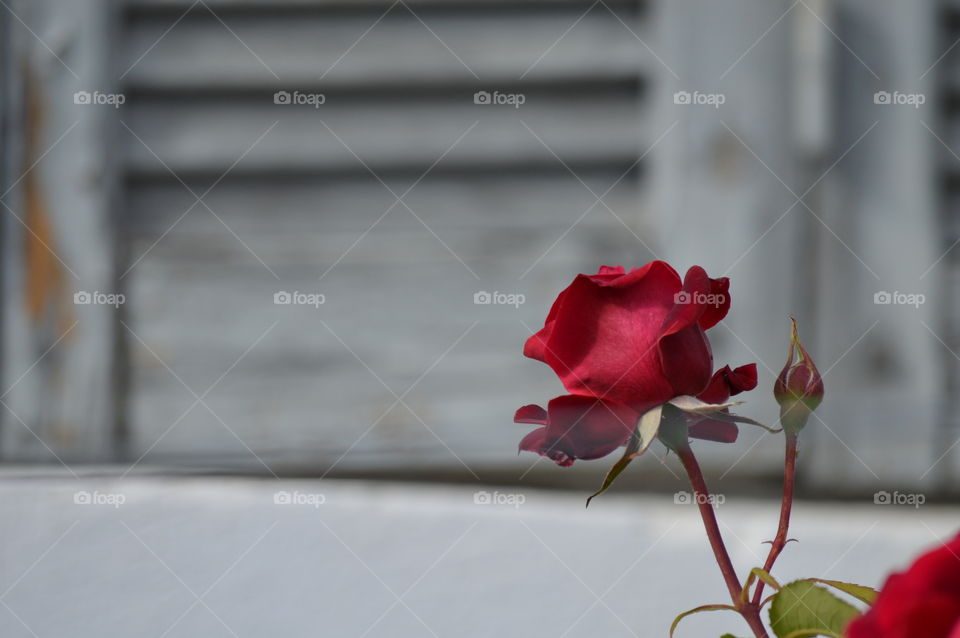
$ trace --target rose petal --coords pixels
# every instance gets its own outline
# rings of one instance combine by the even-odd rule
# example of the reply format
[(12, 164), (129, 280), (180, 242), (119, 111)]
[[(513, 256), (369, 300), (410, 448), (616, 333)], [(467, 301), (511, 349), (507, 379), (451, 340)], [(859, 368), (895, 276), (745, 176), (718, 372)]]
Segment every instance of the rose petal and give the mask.
[(672, 397), (674, 393), (661, 368), (657, 349), (661, 322), (673, 306), (673, 296), (680, 288), (679, 276), (664, 262), (655, 261), (642, 268), (606, 281), (598, 281), (596, 277), (578, 276), (562, 296), (562, 305), (556, 312), (546, 350), (546, 361), (555, 371), (569, 392), (595, 396), (631, 405), (636, 411), (641, 412)]
[(518, 451), (530, 451), (540, 453), (544, 446), (544, 442), (546, 431), (546, 427), (541, 427), (530, 432), (525, 436), (521, 440), (518, 447)]
[(516, 411), (514, 418), (514, 423), (530, 423), (543, 425), (547, 425), (547, 412), (541, 407), (534, 404), (523, 406)]
[(875, 603), (865, 615), (853, 621), (846, 631), (849, 638), (948, 638), (954, 638), (960, 619), (960, 535), (951, 541), (923, 555), (905, 572), (894, 574), (889, 577), (881, 590)]
[(539, 331), (527, 339), (524, 345), (523, 352), (524, 356), (546, 363), (547, 351), (547, 346), (552, 331), (556, 316), (566, 294), (567, 290), (563, 290), (558, 296), (551, 307), (543, 328)]
[[(727, 366), (717, 370), (704, 390), (696, 397), (705, 402), (715, 404), (726, 402), (730, 397), (744, 391), (752, 390), (757, 384), (757, 373), (756, 364), (748, 364), (732, 370)], [(700, 439), (726, 443), (731, 443), (737, 441), (739, 430), (737, 424), (713, 419), (705, 418), (691, 423), (689, 432), (691, 437)]]
[(520, 443), (520, 450), (532, 451), (552, 459), (559, 464), (565, 466), (572, 464), (574, 459), (593, 459), (605, 456), (624, 444), (635, 428), (638, 417), (636, 412), (624, 405), (579, 395), (564, 395), (553, 399), (548, 403), (547, 425), (528, 434)]
[(707, 304), (704, 312), (699, 321), (701, 328), (706, 330), (712, 327), (721, 321), (727, 314), (730, 308), (729, 279), (725, 277), (714, 279), (709, 279), (710, 285), (709, 296), (716, 301)]
[(625, 268), (619, 265), (613, 266), (601, 265), (596, 275), (606, 276), (607, 275), (622, 275), (626, 274)]
[[(727, 373), (727, 380), (730, 387), (730, 395), (732, 396), (745, 391), (749, 391), (756, 388), (758, 382), (757, 367), (755, 363), (751, 363), (739, 367)], [(725, 367), (729, 370), (729, 366)]]
[(740, 430), (736, 424), (708, 418), (704, 418), (690, 424), (689, 429), (689, 436), (693, 438), (723, 443), (732, 443), (736, 441)]
[(696, 397), (707, 403), (723, 403), (731, 396), (754, 389), (757, 384), (757, 371), (756, 364), (748, 364), (732, 370), (727, 366), (717, 370), (714, 374), (706, 388)]
[(558, 450), (548, 448), (545, 442), (546, 438), (546, 427), (542, 427), (528, 433), (521, 441), (519, 445), (519, 451), (530, 451), (552, 459), (556, 463), (562, 467), (568, 467), (572, 465), (575, 459)]
[[(526, 356), (546, 363), (546, 350), (556, 316), (563, 304), (564, 298), (572, 285), (561, 291), (552, 305), (542, 329), (526, 340), (523, 351)], [(626, 275), (625, 267), (621, 266), (611, 266), (601, 265), (596, 275), (580, 275), (598, 284), (606, 284), (614, 281)], [(631, 273), (638, 270), (634, 268)]]
[(712, 368), (712, 353), (707, 339), (703, 331), (714, 325), (725, 316), (729, 308), (729, 296), (727, 292), (730, 283), (726, 278), (710, 279), (702, 267), (693, 266), (686, 273), (681, 291), (675, 294), (675, 304), (663, 321), (660, 351), (663, 371), (677, 394), (687, 394), (696, 395), (703, 390), (709, 381)]
[(681, 331), (693, 324), (698, 323), (706, 308), (705, 303), (707, 294), (711, 291), (710, 279), (702, 268), (698, 266), (693, 266), (687, 272), (683, 281), (681, 290), (675, 293), (673, 301), (674, 305), (663, 322), (660, 333), (665, 336)]
[(707, 330), (725, 317), (730, 307), (729, 278), (711, 279), (701, 266), (692, 266), (687, 272), (684, 278), (682, 289), (676, 296), (676, 305), (664, 323), (664, 333), (669, 334), (678, 331), (696, 321), (703, 330)]
[(709, 381), (713, 358), (711, 349), (700, 325), (694, 322), (689, 327), (662, 338), (658, 344), (658, 352), (662, 371), (673, 390), (673, 395), (698, 395), (705, 387)]

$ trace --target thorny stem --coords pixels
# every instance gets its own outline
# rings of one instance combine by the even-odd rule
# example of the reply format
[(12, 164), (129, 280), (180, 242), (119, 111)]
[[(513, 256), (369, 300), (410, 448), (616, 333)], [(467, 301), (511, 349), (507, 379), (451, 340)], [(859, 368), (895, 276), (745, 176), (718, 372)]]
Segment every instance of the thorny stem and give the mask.
[[(794, 494), (796, 461), (798, 453), (798, 433), (787, 431), (785, 435), (785, 463), (783, 492), (778, 530), (776, 537), (772, 542), (768, 556), (762, 568), (769, 573), (777, 558), (783, 550), (788, 541), (788, 531)], [(761, 579), (757, 584), (752, 601), (753, 606), (758, 606), (761, 602), (764, 587), (764, 583)]]
[(712, 504), (712, 500), (701, 470), (689, 443), (685, 442), (675, 450), (687, 473), (694, 492), (694, 497), (700, 512), (710, 544), (729, 591), (733, 604), (751, 628), (756, 638), (769, 638), (760, 618), (758, 606), (752, 602), (744, 604), (741, 598), (742, 587), (726, 548)]

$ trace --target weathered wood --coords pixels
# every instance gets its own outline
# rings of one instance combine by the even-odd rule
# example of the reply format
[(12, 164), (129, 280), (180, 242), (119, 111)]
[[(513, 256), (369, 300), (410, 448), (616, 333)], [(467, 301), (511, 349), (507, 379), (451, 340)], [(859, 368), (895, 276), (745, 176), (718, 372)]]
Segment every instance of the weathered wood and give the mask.
[[(287, 10), (306, 9), (310, 10), (325, 9), (341, 9), (358, 7), (364, 10), (377, 9), (384, 11), (394, 3), (390, 0), (205, 0), (205, 3), (215, 9), (244, 11), (257, 10)], [(448, 9), (458, 10), (491, 8), (496, 9), (510, 8), (551, 10), (560, 7), (581, 7), (584, 11), (594, 4), (591, 0), (405, 0), (405, 4), (415, 8)], [(130, 10), (141, 11), (176, 10), (185, 11), (195, 3), (191, 0), (125, 0)], [(605, 0), (610, 7), (634, 7), (645, 4), (642, 0)]]
[[(595, 201), (590, 193), (573, 179), (558, 177), (423, 181), (408, 196), (408, 204), (479, 277), (478, 281), (400, 204), (333, 268), (327, 272), (394, 201), (379, 183), (251, 185), (228, 180), (211, 193), (208, 203), (280, 278), (278, 282), (211, 214), (200, 207), (190, 213), (131, 270), (126, 282), (133, 299), (130, 328), (197, 393), (201, 393), (275, 322), (280, 322), (210, 394), (210, 406), (248, 446), (268, 456), (270, 467), (329, 469), (379, 417), (380, 423), (337, 465), (355, 469), (383, 464), (464, 470), (445, 444), (478, 473), (491, 464), (527, 468), (535, 459), (515, 456), (516, 443), (524, 428), (512, 423), (512, 412), (523, 403), (546, 401), (562, 391), (547, 367), (521, 358), (521, 342), (540, 325), (551, 300), (575, 272), (592, 268), (597, 245), (611, 262), (638, 263), (654, 257), (599, 204), (578, 223), (575, 234), (549, 250)], [(144, 453), (194, 400), (189, 391), (134, 337), (133, 388), (134, 457)], [(258, 462), (218, 420), (199, 405), (149, 452), (146, 462), (206, 456), (257, 470)], [(140, 213), (131, 231), (134, 257), (145, 252), (193, 201), (180, 185), (140, 187), (131, 203)], [(399, 395), (477, 321), (476, 325), (406, 399), (416, 416), (399, 405), (385, 415), (395, 398), (350, 352), (350, 348)], [(623, 219), (637, 219), (636, 185), (629, 179), (613, 190), (605, 201)], [(320, 308), (274, 306), (273, 294), (279, 290), (323, 293), (327, 298)], [(519, 307), (474, 305), (473, 294), (482, 290), (522, 293), (527, 301)], [(596, 192), (604, 192), (613, 180), (586, 177)], [(639, 224), (635, 232), (646, 238), (650, 230)]]
[[(9, 12), (3, 12), (0, 16), (0, 98), (0, 192), (7, 193), (16, 178), (15, 159), (20, 151), (19, 112), (15, 108), (21, 101), (21, 92), (18, 85), (20, 74), (15, 67), (13, 42), (10, 36), (11, 16)], [(13, 312), (12, 293), (15, 278), (19, 276), (19, 270), (14, 268), (15, 243), (11, 236), (10, 220), (8, 215), (0, 215), (0, 267), (0, 352), (0, 362), (6, 361), (9, 348), (7, 326)], [(0, 363), (0, 386), (7, 386), (10, 372), (7, 366)], [(7, 418), (0, 416), (0, 444), (4, 440)]]
[[(816, 270), (819, 293), (817, 343), (828, 366), (834, 366), (827, 378), (828, 396), (820, 415), (822, 422), (811, 423), (810, 466), (814, 480), (833, 483), (862, 482), (890, 491), (908, 486), (919, 489), (948, 483), (945, 463), (931, 469), (943, 450), (937, 450), (936, 435), (942, 423), (945, 354), (935, 335), (945, 328), (940, 321), (944, 270), (931, 267), (942, 252), (938, 248), (940, 228), (935, 192), (938, 142), (923, 125), (937, 126), (932, 102), (924, 108), (874, 104), (875, 91), (920, 92), (933, 100), (937, 72), (921, 77), (935, 59), (935, 3), (868, 2), (851, 0), (837, 3), (835, 29), (841, 40), (860, 57), (860, 61), (844, 50), (837, 50), (837, 72), (845, 79), (838, 100), (834, 140), (839, 154), (874, 124), (875, 128), (824, 181), (824, 225), (820, 230), (821, 251)], [(896, 304), (875, 304), (874, 295), (880, 291), (923, 294), (927, 301), (918, 307)], [(880, 10), (888, 19), (874, 20)]]
[(101, 143), (109, 127), (103, 109), (73, 103), (75, 90), (109, 90), (110, 2), (16, 2), (13, 9), (35, 32), (31, 33), (19, 23), (11, 26), (11, 44), (14, 49), (17, 92), (5, 97), (20, 104), (7, 104), (23, 136), (17, 148), (14, 188), (4, 196), (5, 249), (3, 255), (6, 279), (2, 397), (3, 453), (7, 459), (33, 459), (56, 463), (56, 458), (106, 459), (112, 456), (115, 417), (113, 383), (115, 314), (100, 306), (74, 305), (75, 292), (114, 291), (114, 251), (110, 220), (109, 148)]
[[(614, 263), (641, 263), (655, 256), (646, 247), (649, 214), (636, 186), (645, 164), (637, 159), (654, 142), (640, 108), (652, 56), (631, 30), (646, 35), (638, 8), (614, 2), (609, 9), (582, 3), (410, 3), (443, 43), (399, 4), (342, 59), (338, 59), (390, 4), (331, 8), (326, 2), (266, 12), (266, 4), (210, 4), (263, 62), (262, 66), (207, 10), (192, 11), (125, 75), (131, 98), (118, 115), (144, 143), (127, 134), (129, 213), (124, 217), (130, 255), (123, 280), (130, 291), (131, 458), (152, 462), (208, 462), (215, 466), (265, 471), (248, 446), (278, 471), (364, 471), (386, 467), (467, 473), (500, 466), (522, 472), (536, 459), (515, 456), (520, 429), (510, 419), (518, 404), (547, 400), (561, 391), (549, 370), (519, 357), (521, 344), (573, 273), (595, 268), (597, 253)], [(128, 14), (125, 55), (133, 63), (177, 17), (172, 3), (149, 3)], [(317, 109), (274, 104), (272, 92), (280, 89), (323, 92), (327, 101)], [(275, 291), (322, 292), (327, 300), (319, 309), (272, 305)], [(473, 294), (482, 290), (522, 293), (528, 300), (520, 308), (474, 305)], [(199, 193), (244, 155), (205, 201), (223, 223), (201, 204), (182, 218), (195, 199), (166, 170), (164, 163)], [(474, 104), (475, 90), (522, 93), (526, 101), (519, 107)], [(183, 415), (192, 402), (269, 329), (276, 325), (211, 392), (208, 402)], [(411, 212), (368, 174), (364, 162), (400, 194), (428, 169), (432, 171), (404, 199)], [(390, 405), (460, 338), (453, 348), (406, 398), (410, 408)], [(276, 122), (276, 126), (244, 157), (256, 139)], [(622, 177), (601, 205), (595, 200)]]
[[(527, 71), (526, 83), (629, 80), (656, 63), (650, 53), (620, 20), (625, 22), (644, 39), (649, 36), (633, 11), (619, 7), (616, 16), (601, 5), (585, 14), (587, 6), (553, 6), (541, 11), (501, 10), (474, 12), (467, 8), (425, 16), (426, 26), (400, 4), (370, 29), (389, 2), (375, 12), (330, 17), (318, 4), (311, 13), (287, 15), (273, 11), (228, 16), (230, 31), (201, 6), (191, 12), (165, 36), (171, 21), (168, 16), (134, 15), (127, 28), (122, 61), (125, 82), (132, 88), (148, 90), (191, 90), (284, 88), (369, 89), (378, 86), (402, 95), (428, 87), (448, 87), (453, 83), (505, 89)], [(244, 49), (244, 43), (263, 61)]]
[[(713, 276), (729, 276), (731, 281), (732, 310), (723, 323), (710, 331), (716, 367), (757, 362), (760, 377), (758, 390), (746, 396), (742, 412), (769, 424), (776, 420), (777, 410), (769, 389), (784, 360), (789, 313), (796, 312), (796, 269), (801, 250), (793, 240), (805, 211), (795, 210), (780, 219), (795, 199), (777, 177), (797, 191), (791, 112), (792, 98), (784, 68), (788, 68), (792, 47), (789, 25), (781, 22), (747, 54), (747, 48), (785, 12), (790, 3), (745, 1), (717, 3), (661, 3), (656, 14), (657, 52), (677, 76), (662, 72), (653, 101), (657, 106), (654, 130), (664, 130), (676, 121), (676, 128), (665, 138), (651, 159), (650, 185), (657, 215), (655, 222), (664, 256), (682, 268), (700, 264)], [(738, 454), (719, 471), (735, 473), (782, 463), (781, 439), (746, 429)], [(726, 101), (718, 107), (675, 103), (673, 98), (676, 91), (722, 95)]]
[[(610, 3), (616, 14), (589, 2), (410, 0), (410, 6), (444, 43), (399, 4), (342, 59), (337, 58), (390, 6), (390, 2), (207, 0), (212, 12), (198, 5), (162, 36), (192, 3), (185, 0), (143, 0), (125, 4), (123, 33), (112, 32), (105, 3), (47, 0), (14, 7), (63, 63), (17, 23), (9, 23), (11, 45), (41, 90), (46, 122), (36, 144), (4, 138), (4, 151), (24, 169), (76, 120), (80, 122), (5, 200), (56, 253), (57, 260), (3, 210), (3, 378), (8, 385), (29, 371), (4, 400), (58, 455), (101, 459), (115, 442), (116, 401), (129, 397), (130, 459), (264, 470), (247, 446), (279, 470), (409, 468), (454, 471), (526, 468), (532, 459), (512, 456), (519, 431), (509, 420), (516, 405), (547, 399), (563, 391), (543, 366), (519, 358), (519, 346), (569, 277), (603, 262), (638, 264), (657, 256), (733, 278), (734, 311), (712, 334), (717, 365), (758, 361), (762, 383), (745, 412), (771, 422), (777, 413), (767, 390), (784, 360), (788, 314), (798, 315), (805, 340), (827, 373), (828, 400), (806, 433), (802, 473), (813, 489), (951, 485), (960, 461), (960, 427), (945, 401), (960, 378), (952, 292), (960, 248), (937, 261), (957, 236), (937, 219), (937, 190), (945, 181), (948, 213), (960, 165), (930, 131), (959, 153), (954, 128), (957, 48), (925, 75), (930, 65), (955, 39), (955, 19), (943, 23), (946, 39), (934, 35), (938, 4), (816, 2)], [(737, 446), (713, 446), (711, 471), (766, 476), (779, 465), (779, 439), (746, 431)], [(50, 299), (69, 301), (74, 291), (120, 288), (131, 301), (125, 312), (67, 304), (78, 325), (32, 371), (29, 366), (63, 333), (62, 316), (27, 312)], [(18, 458), (53, 458), (32, 433), (4, 413), (3, 453)], [(107, 91), (121, 75), (128, 102), (120, 109), (75, 106), (68, 98), (77, 89)], [(479, 122), (405, 199), (414, 215), (379, 184), (324, 123), (400, 194), (475, 123)], [(24, 77), (4, 90), (4, 113), (18, 118), (8, 133), (28, 128)], [(929, 99), (922, 109), (874, 105), (876, 90), (920, 91)], [(129, 396), (110, 379), (119, 317), (128, 355)], [(318, 109), (273, 104), (274, 90), (322, 91), (327, 101)], [(323, 293), (327, 301), (317, 309), (274, 305), (271, 296), (280, 290)], [(521, 292), (528, 302), (519, 308), (473, 305), (479, 290)], [(477, 89), (524, 93), (521, 109), (473, 104)], [(925, 294), (921, 308), (873, 304), (873, 294), (883, 290)], [(720, 109), (673, 103), (676, 90), (724, 95)], [(406, 398), (415, 414), (393, 401), (476, 321), (476, 325)], [(206, 398), (216, 417), (201, 405), (166, 429), (253, 345)], [(115, 177), (127, 178), (118, 228), (111, 217)], [(198, 194), (230, 168), (201, 205), (164, 166), (164, 162)], [(589, 192), (601, 193), (623, 175), (606, 200), (616, 217)], [(933, 108), (942, 95), (949, 104), (942, 122)], [(66, 265), (61, 285), (46, 276)], [(391, 387), (385, 389), (350, 349)], [(792, 79), (816, 66), (816, 78)]]
[(365, 173), (364, 162), (375, 171), (412, 170), (424, 172), (462, 137), (442, 162), (440, 169), (543, 166), (564, 172), (563, 166), (544, 145), (575, 167), (605, 161), (626, 170), (638, 155), (640, 134), (624, 135), (623, 130), (645, 131), (632, 99), (626, 98), (604, 103), (587, 96), (576, 99), (532, 96), (521, 108), (474, 105), (472, 94), (465, 91), (459, 99), (415, 103), (354, 102), (338, 103), (333, 99), (319, 108), (276, 106), (268, 93), (260, 99), (132, 104), (131, 113), (121, 116), (136, 136), (126, 135), (130, 170), (136, 174), (167, 174), (165, 164), (175, 172), (223, 173), (263, 135), (262, 139), (234, 169), (237, 173), (351, 171)]

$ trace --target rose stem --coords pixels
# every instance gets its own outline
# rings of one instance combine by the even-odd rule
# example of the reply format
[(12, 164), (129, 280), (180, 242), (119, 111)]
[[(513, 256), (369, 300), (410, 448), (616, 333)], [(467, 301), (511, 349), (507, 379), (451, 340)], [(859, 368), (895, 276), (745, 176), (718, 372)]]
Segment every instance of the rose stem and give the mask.
[[(785, 462), (783, 492), (778, 530), (777, 534), (771, 545), (769, 553), (763, 568), (767, 573), (771, 570), (776, 560), (786, 545), (791, 512), (794, 495), (796, 460), (798, 452), (798, 433), (785, 432)], [(757, 607), (762, 599), (764, 583), (761, 579), (758, 583), (753, 596), (752, 604)]]
[(769, 638), (760, 618), (757, 606), (752, 603), (743, 604), (740, 599), (742, 588), (724, 542), (712, 504), (712, 500), (700, 467), (689, 443), (685, 443), (675, 450), (688, 475), (712, 550), (725, 580), (733, 603), (752, 629), (757, 638)]

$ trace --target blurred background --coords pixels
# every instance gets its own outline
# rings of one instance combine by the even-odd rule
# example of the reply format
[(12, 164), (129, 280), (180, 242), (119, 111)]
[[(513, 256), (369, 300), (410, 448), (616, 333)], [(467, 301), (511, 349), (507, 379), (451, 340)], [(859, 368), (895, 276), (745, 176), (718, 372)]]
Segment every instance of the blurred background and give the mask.
[[(605, 460), (564, 469), (515, 448), (529, 427), (511, 423), (515, 408), (563, 393), (550, 369), (521, 355), (522, 342), (541, 326), (554, 297), (578, 274), (608, 263), (635, 267), (660, 257), (682, 272), (695, 263), (731, 280), (732, 312), (710, 334), (717, 366), (757, 362), (761, 383), (741, 412), (771, 424), (778, 414), (769, 392), (786, 356), (790, 314), (824, 375), (828, 398), (804, 434), (799, 489), (808, 499), (843, 498), (872, 508), (877, 492), (923, 494), (928, 502), (952, 502), (960, 493), (960, 426), (953, 403), (960, 389), (960, 228), (957, 224), (960, 4), (954, 0), (595, 0), (0, 0), (0, 161), (0, 456), (13, 483), (2, 498), (23, 514), (7, 538), (37, 546), (8, 552), (26, 568), (79, 515), (69, 508), (72, 481), (161, 478), (140, 489), (147, 528), (156, 531), (157, 511), (196, 523), (215, 539), (230, 529), (217, 484), (189, 482), (199, 475), (276, 479), (378, 479), (373, 494), (413, 481), (432, 483), (424, 512), (445, 511), (446, 490), (567, 488), (576, 512), (611, 464)], [(736, 445), (700, 447), (709, 479), (731, 493), (776, 498), (782, 463), (781, 439), (744, 427)], [(683, 489), (676, 465), (661, 448), (626, 472), (612, 494)], [(99, 519), (79, 523), (97, 543), (127, 530)], [(919, 525), (915, 542), (884, 540), (903, 554), (932, 537)], [(359, 508), (380, 526), (390, 499)], [(752, 543), (773, 535), (761, 524), (739, 532)], [(52, 620), (37, 612), (10, 631)], [(202, 591), (259, 532), (240, 543)], [(32, 540), (35, 525), (51, 535)]]
[[(694, 263), (732, 279), (733, 311), (711, 335), (718, 365), (757, 361), (762, 380), (747, 409), (758, 419), (776, 419), (768, 390), (785, 357), (789, 315), (794, 313), (827, 378), (829, 398), (805, 459), (810, 487), (872, 486), (880, 480), (944, 488), (957, 485), (960, 429), (947, 406), (957, 390), (954, 182), (960, 163), (953, 150), (958, 7), (949, 2), (840, 2), (764, 3), (369, 1), (144, 0), (89, 2), (43, 0), (3, 6), (3, 403), (0, 453), (6, 461), (50, 464), (103, 462), (265, 474), (390, 474), (512, 481), (534, 461), (514, 454), (524, 427), (510, 423), (514, 408), (562, 393), (550, 370), (519, 355), (524, 338), (541, 326), (552, 299), (576, 275), (605, 263), (635, 266), (663, 257), (683, 272)], [(780, 445), (748, 430), (737, 446), (714, 452), (722, 468), (746, 454), (737, 474), (776, 472)], [(526, 476), (547, 483), (579, 480), (542, 462)]]

